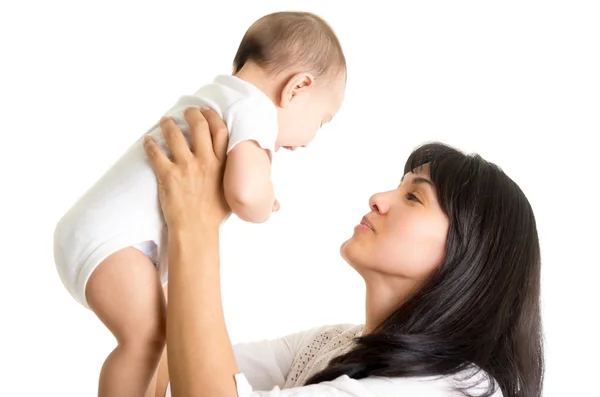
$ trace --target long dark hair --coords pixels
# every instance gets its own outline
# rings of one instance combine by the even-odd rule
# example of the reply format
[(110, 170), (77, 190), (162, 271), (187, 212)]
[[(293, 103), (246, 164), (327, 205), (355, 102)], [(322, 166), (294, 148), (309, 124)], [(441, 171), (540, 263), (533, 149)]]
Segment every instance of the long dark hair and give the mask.
[(409, 157), (405, 166), (405, 174), (429, 163), (431, 179), (437, 188), (439, 202), (450, 222), (444, 261), (428, 283), (407, 302), (397, 309), (371, 333), (357, 339), (357, 344), (351, 351), (332, 360), (327, 367), (306, 382), (312, 384), (334, 379), (344, 374), (356, 379), (374, 376), (396, 377), (449, 375), (460, 373), (480, 376), (463, 378), (465, 383), (456, 387), (466, 395), (473, 382), (487, 381), (488, 388), (483, 388), (481, 396), (491, 396), (499, 386), (505, 397), (541, 397), (544, 367), (540, 307), (540, 250), (534, 214), (525, 194), (500, 168), (476, 155), (467, 155), (442, 143), (430, 143), (417, 148)]

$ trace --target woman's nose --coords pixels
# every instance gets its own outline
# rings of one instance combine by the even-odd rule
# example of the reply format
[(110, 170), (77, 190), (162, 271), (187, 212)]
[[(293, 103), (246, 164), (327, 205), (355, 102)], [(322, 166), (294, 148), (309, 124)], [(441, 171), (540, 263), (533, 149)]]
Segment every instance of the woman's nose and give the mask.
[(387, 193), (377, 193), (370, 197), (369, 201), (369, 205), (371, 210), (381, 214), (386, 214), (389, 209), (389, 201)]

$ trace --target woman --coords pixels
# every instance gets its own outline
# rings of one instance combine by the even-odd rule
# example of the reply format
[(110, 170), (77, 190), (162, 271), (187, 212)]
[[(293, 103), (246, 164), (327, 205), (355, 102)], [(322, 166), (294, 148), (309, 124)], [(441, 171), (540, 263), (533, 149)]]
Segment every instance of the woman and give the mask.
[(167, 341), (168, 359), (160, 365), (156, 396), (163, 396), (170, 375), (170, 388), (174, 397), (207, 395), (224, 396), (450, 396), (467, 395), (537, 397), (542, 394), (543, 358), (540, 313), (540, 251), (533, 212), (522, 190), (497, 167), (477, 156), (468, 156), (441, 144), (428, 144), (415, 150), (406, 162), (401, 184), (394, 190), (373, 195), (369, 202), (371, 209), (341, 248), (342, 257), (362, 276), (366, 284), (366, 320), (364, 326), (338, 325), (299, 333), (277, 340), (231, 346), (225, 325), (221, 302), (219, 272), (219, 226), (230, 212), (220, 189), (228, 130), (220, 118), (210, 110), (187, 109), (186, 116), (192, 131), (192, 151), (175, 125), (169, 119), (160, 122), (174, 159), (170, 161), (152, 140), (145, 140), (145, 148), (159, 181), (159, 194), (169, 233), (170, 274), (168, 296)]

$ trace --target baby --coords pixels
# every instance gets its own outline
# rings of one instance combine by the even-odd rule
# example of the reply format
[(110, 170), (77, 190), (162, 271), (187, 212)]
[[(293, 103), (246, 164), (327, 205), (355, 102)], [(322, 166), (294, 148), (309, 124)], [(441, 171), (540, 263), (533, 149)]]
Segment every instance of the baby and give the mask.
[[(140, 138), (79, 200), (58, 223), (54, 236), (55, 263), (62, 281), (72, 296), (85, 307), (91, 309), (113, 334), (119, 344), (105, 361), (100, 374), (99, 396), (152, 396), (154, 376), (165, 342), (166, 303), (162, 287), (167, 281), (165, 226), (158, 201), (156, 179), (145, 155)], [(188, 136), (189, 130), (183, 115), (185, 108), (207, 106), (217, 111), (226, 122), (230, 132), (224, 181), (225, 197), (233, 212), (244, 221), (258, 223), (266, 221), (278, 207), (271, 181), (271, 155), (281, 147), (291, 150), (309, 145), (320, 127), (331, 120), (341, 106), (346, 86), (346, 66), (344, 54), (334, 31), (320, 18), (307, 12), (279, 12), (262, 17), (249, 28), (242, 40), (233, 63), (233, 75), (220, 75), (192, 95), (183, 96), (167, 113)], [(166, 148), (158, 123), (147, 132)]]

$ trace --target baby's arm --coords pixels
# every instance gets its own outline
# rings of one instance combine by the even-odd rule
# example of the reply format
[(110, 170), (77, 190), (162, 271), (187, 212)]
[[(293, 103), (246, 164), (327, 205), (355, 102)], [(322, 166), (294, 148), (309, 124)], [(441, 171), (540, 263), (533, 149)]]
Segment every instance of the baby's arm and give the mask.
[(271, 163), (269, 151), (263, 148), (254, 140), (246, 140), (235, 145), (228, 155), (224, 177), (224, 191), (225, 197), (233, 213), (246, 222), (261, 223), (268, 220), (273, 209), (275, 200), (273, 186), (271, 180)]
[(274, 191), (271, 181), (271, 154), (274, 149), (278, 134), (278, 117), (276, 109), (267, 97), (261, 93), (235, 103), (227, 112), (227, 123), (230, 131), (224, 180), (224, 191), (225, 197), (233, 213), (246, 222), (261, 223), (268, 220), (272, 211), (276, 210)]

